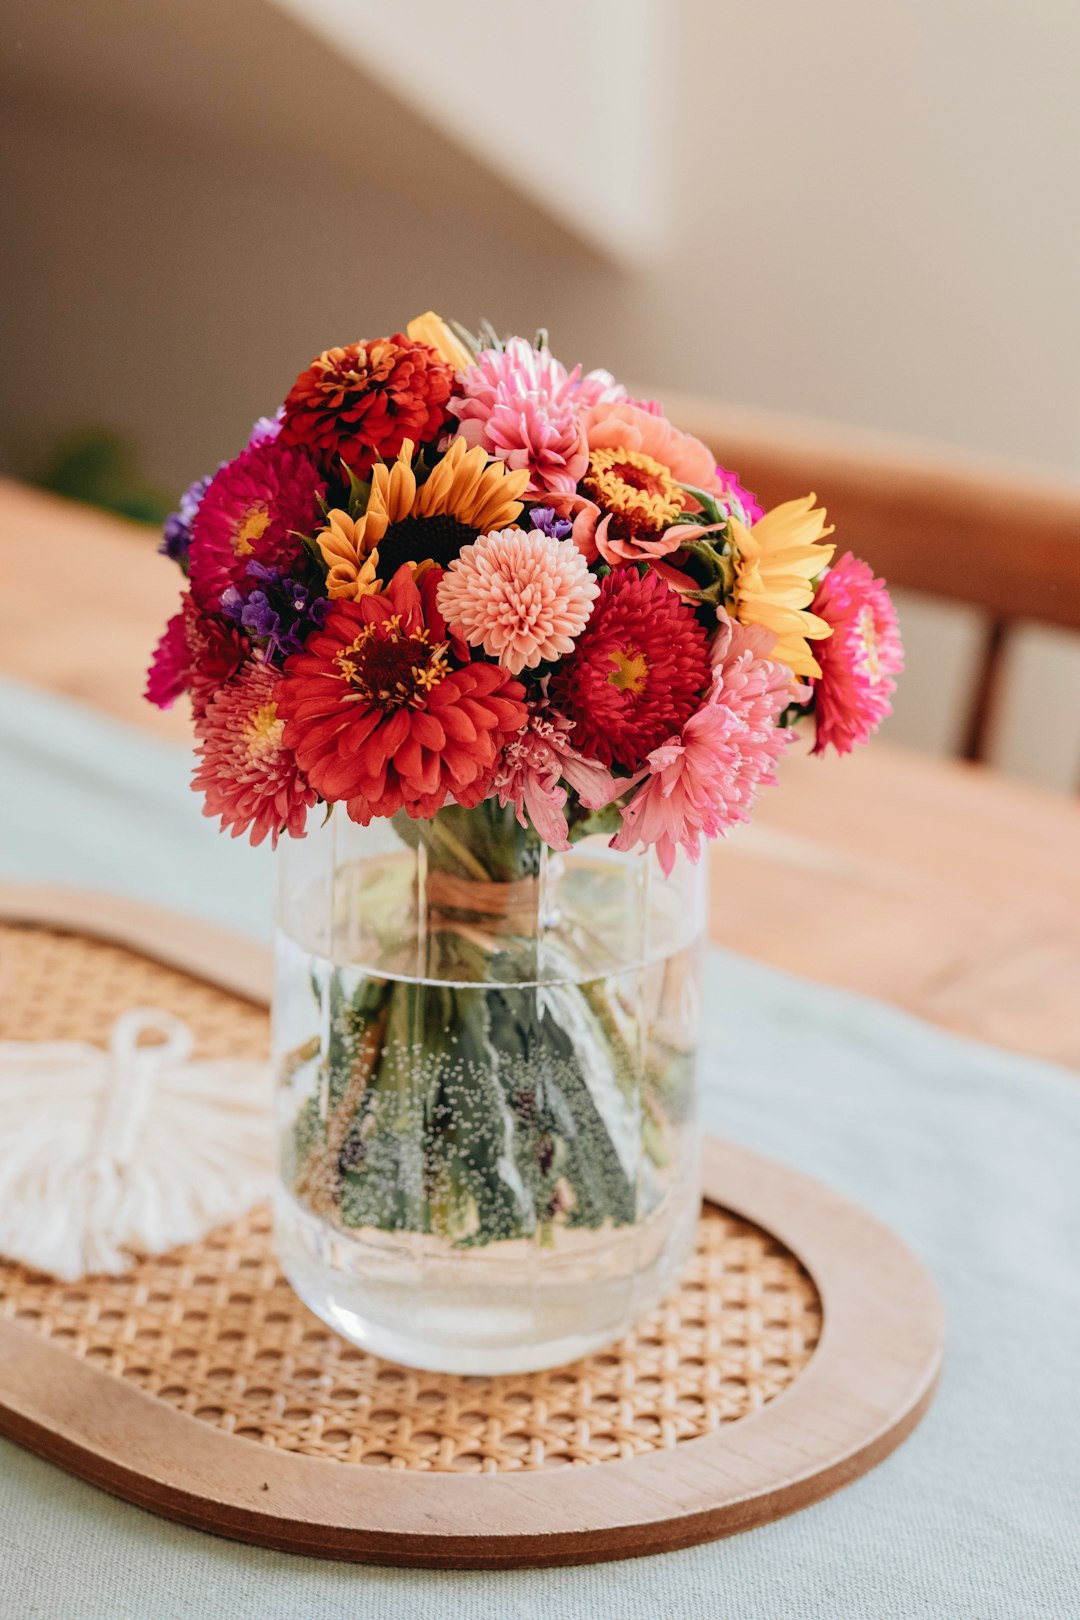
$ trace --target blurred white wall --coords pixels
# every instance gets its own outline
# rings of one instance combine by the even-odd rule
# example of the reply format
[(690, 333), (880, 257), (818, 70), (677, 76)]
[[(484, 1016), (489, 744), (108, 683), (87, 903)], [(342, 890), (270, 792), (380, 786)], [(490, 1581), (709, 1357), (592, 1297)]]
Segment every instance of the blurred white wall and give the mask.
[[(108, 422), (136, 438), (155, 477), (176, 487), (240, 446), (251, 418), (281, 398), (296, 371), (325, 344), (393, 328), (426, 306), (524, 332), (545, 324), (562, 358), (606, 365), (638, 382), (899, 431), (1080, 480), (1079, 6), (1072, 0), (697, 0), (501, 1), (502, 29), (476, 58), (459, 8), (248, 0), (94, 0), (14, 0), (9, 9), (0, 141), (11, 208), (0, 294), (11, 325), (0, 382), (3, 464), (18, 471), (46, 438), (79, 422)], [(944, 637), (916, 604), (906, 605), (914, 661), (893, 734), (946, 749), (956, 733), (940, 694), (965, 659), (962, 614)], [(1043, 732), (1003, 740), (1003, 759), (1063, 783), (1074, 778), (1080, 743), (1064, 694)], [(428, 77), (443, 65), (449, 93), (428, 109), (400, 92), (411, 52)], [(671, 29), (665, 50), (627, 49), (626, 31), (661, 16)], [(582, 198), (611, 194), (598, 232), (581, 229)], [(1057, 690), (1069, 657), (1057, 642), (1047, 667)], [(364, 64), (364, 17), (378, 14), (381, 28)], [(334, 12), (353, 17), (349, 41), (335, 40)]]

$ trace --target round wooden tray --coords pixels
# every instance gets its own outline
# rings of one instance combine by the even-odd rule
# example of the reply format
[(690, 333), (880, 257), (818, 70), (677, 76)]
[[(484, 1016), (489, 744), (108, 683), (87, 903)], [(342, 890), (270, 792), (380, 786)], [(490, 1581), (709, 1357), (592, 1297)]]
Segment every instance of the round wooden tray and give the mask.
[[(304, 1309), (276, 1269), (265, 1211), (175, 1254), (141, 1262), (127, 1275), (70, 1286), (0, 1262), (0, 1432), (114, 1494), (176, 1520), (243, 1541), (320, 1556), (385, 1564), (491, 1568), (595, 1561), (658, 1552), (750, 1528), (810, 1504), (869, 1470), (910, 1432), (930, 1403), (941, 1363), (941, 1313), (932, 1283), (910, 1252), (869, 1214), (801, 1175), (713, 1139), (706, 1144), (699, 1250), (675, 1294), (617, 1347), (556, 1372), (497, 1379), (442, 1378), (392, 1367), (341, 1341)], [(114, 1015), (132, 1004), (167, 1005), (189, 1021), (206, 1056), (265, 1051), (269, 956), (195, 922), (82, 893), (0, 886), (0, 1038), (102, 1038)]]

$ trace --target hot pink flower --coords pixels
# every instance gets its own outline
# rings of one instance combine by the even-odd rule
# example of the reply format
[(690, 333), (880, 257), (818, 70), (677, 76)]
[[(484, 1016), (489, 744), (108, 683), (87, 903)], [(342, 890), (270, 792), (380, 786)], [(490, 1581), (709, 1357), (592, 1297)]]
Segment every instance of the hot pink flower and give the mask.
[(234, 838), (246, 832), (255, 846), (269, 835), (275, 846), (282, 831), (294, 836), (303, 835), (308, 810), (317, 797), (299, 772), (293, 752), (282, 743), (283, 726), (273, 697), (279, 674), (267, 664), (251, 661), (211, 699), (195, 728), (199, 745), (192, 787), (205, 793), (204, 815), (221, 817), (221, 829), (231, 828)]
[(715, 469), (715, 474), (723, 496), (733, 497), (742, 510), (744, 526), (750, 527), (764, 516), (764, 510), (753, 495), (743, 487), (735, 474), (718, 465)]
[(459, 420), (458, 432), (470, 446), (479, 445), (514, 469), (529, 468), (530, 480), (524, 494), (535, 497), (553, 494), (572, 494), (588, 462), (576, 392), (581, 383), (580, 367), (570, 373), (547, 351), (538, 351), (522, 338), (512, 338), (502, 351), (484, 350), (461, 376), (461, 394), (449, 401), (448, 408)]
[(570, 746), (569, 735), (574, 726), (570, 720), (544, 704), (530, 708), (527, 724), (506, 743), (489, 784), (489, 794), (497, 796), (502, 806), (513, 803), (519, 824), (527, 826), (526, 814), (540, 837), (553, 849), (564, 851), (570, 848), (567, 822), (564, 810), (568, 794), (561, 781), (567, 782), (587, 809), (598, 809), (611, 802), (627, 784), (616, 780), (598, 761), (585, 759)]
[(756, 633), (729, 623), (731, 633), (715, 664), (712, 684), (704, 704), (684, 723), (681, 732), (653, 751), (646, 762), (649, 774), (622, 812), (623, 823), (611, 846), (626, 851), (638, 844), (655, 847), (663, 871), (670, 874), (680, 845), (694, 862), (699, 858), (701, 837), (712, 838), (749, 819), (750, 808), (760, 786), (775, 782), (775, 764), (793, 736), (790, 729), (776, 725), (779, 715), (796, 694), (789, 669), (760, 655)]
[(584, 628), (600, 587), (572, 539), (557, 539), (543, 532), (509, 528), (482, 535), (451, 561), (438, 589), (438, 607), (451, 628), (472, 646), (480, 646), (512, 674), (545, 661), (553, 661), (572, 650), (575, 639)]
[(823, 674), (814, 684), (816, 736), (813, 752), (820, 753), (831, 744), (838, 754), (849, 753), (856, 743), (865, 743), (891, 711), (890, 699), (897, 682), (892, 678), (903, 670), (904, 657), (895, 610), (886, 589), (867, 564), (847, 553), (826, 573), (819, 586), (811, 610), (832, 626), (832, 635), (814, 645)]
[(216, 613), (224, 590), (244, 578), (250, 558), (269, 566), (285, 566), (302, 553), (301, 535), (312, 532), (321, 518), (319, 499), (325, 488), (306, 449), (291, 448), (279, 438), (260, 439), (217, 472), (202, 499), (194, 520), (189, 558), (191, 589), (201, 608)]
[(180, 611), (170, 619), (152, 657), (144, 697), (161, 709), (169, 708), (179, 695), (190, 691), (194, 715), (198, 718), (221, 686), (233, 676), (250, 651), (250, 643), (235, 627), (217, 618), (201, 613), (189, 591), (182, 595)]
[(172, 706), (178, 696), (188, 689), (191, 659), (188, 646), (183, 610), (170, 618), (153, 654), (148, 671), (144, 697), (153, 704), (163, 710)]

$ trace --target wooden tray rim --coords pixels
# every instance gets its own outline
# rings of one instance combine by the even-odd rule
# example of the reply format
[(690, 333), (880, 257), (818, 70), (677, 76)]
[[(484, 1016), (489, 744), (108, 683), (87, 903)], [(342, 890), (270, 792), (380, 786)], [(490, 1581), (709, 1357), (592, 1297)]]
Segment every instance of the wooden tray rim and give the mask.
[[(157, 1514), (240, 1541), (316, 1556), (403, 1566), (501, 1568), (579, 1563), (657, 1553), (751, 1528), (813, 1503), (874, 1467), (911, 1432), (931, 1402), (940, 1374), (943, 1338), (941, 1305), (930, 1277), (908, 1248), (868, 1212), (810, 1178), (737, 1146), (707, 1138), (703, 1158), (704, 1197), (771, 1233), (803, 1263), (819, 1289), (824, 1319), (822, 1338), (807, 1367), (784, 1393), (744, 1419), (667, 1449), (587, 1467), (470, 1475), (379, 1469), (277, 1450), (225, 1433), (71, 1357), (15, 1323), (0, 1323), (0, 1432), (79, 1477)], [(268, 1001), (270, 957), (266, 947), (132, 900), (36, 885), (0, 884), (0, 919), (57, 927), (108, 939), (254, 1001)]]

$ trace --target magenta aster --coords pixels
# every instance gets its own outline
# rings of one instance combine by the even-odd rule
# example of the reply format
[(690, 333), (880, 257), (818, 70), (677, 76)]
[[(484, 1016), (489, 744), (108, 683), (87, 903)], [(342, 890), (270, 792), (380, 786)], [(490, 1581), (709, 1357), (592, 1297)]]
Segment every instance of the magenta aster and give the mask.
[(514, 527), (483, 534), (452, 560), (439, 586), (438, 607), (452, 630), (473, 646), (480, 646), (512, 674), (567, 654), (585, 625), (600, 587), (573, 541), (536, 530), (529, 532)]
[(273, 697), (278, 673), (264, 663), (252, 661), (214, 695), (196, 725), (197, 763), (191, 786), (205, 795), (204, 815), (220, 816), (222, 830), (231, 829), (234, 838), (248, 832), (251, 844), (259, 844), (269, 835), (274, 845), (283, 831), (293, 836), (303, 835), (308, 810), (317, 797), (299, 772), (293, 752), (282, 743), (283, 724)]
[(813, 686), (816, 736), (813, 752), (820, 753), (830, 744), (840, 755), (867, 741), (890, 712), (896, 677), (903, 669), (904, 657), (895, 610), (883, 581), (876, 579), (870, 566), (847, 553), (828, 570), (817, 589), (811, 610), (831, 626), (833, 634), (814, 645), (822, 673)]
[(649, 753), (682, 725), (698, 704), (709, 680), (710, 667), (706, 635), (693, 613), (652, 569), (641, 575), (634, 568), (618, 568), (605, 577), (586, 628), (553, 674), (550, 690), (553, 704), (575, 722), (575, 740), (583, 755), (635, 770)]
[(289, 565), (301, 554), (300, 535), (313, 532), (321, 516), (319, 501), (325, 488), (307, 451), (289, 447), (278, 438), (256, 442), (216, 473), (195, 515), (189, 561), (192, 592), (202, 609), (217, 612), (223, 591), (243, 579), (250, 559), (271, 566)]

